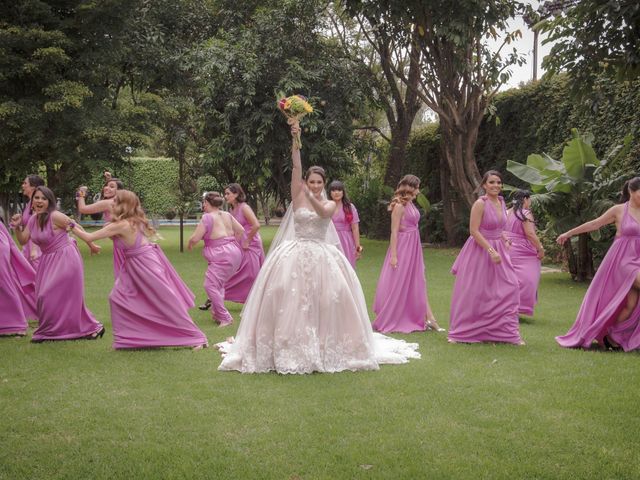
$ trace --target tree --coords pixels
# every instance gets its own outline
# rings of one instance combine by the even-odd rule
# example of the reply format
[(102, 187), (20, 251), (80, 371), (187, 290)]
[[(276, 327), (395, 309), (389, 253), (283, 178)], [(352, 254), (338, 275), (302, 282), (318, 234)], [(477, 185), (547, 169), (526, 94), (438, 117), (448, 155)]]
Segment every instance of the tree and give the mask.
[[(502, 50), (520, 35), (519, 31), (505, 33), (500, 47), (495, 51), (489, 47), (488, 38), (498, 40), (501, 32), (507, 32), (507, 21), (526, 8), (523, 3), (512, 0), (466, 0), (462, 1), (442, 0), (435, 1), (419, 0), (396, 2), (385, 0), (347, 0), (349, 11), (363, 14), (372, 19), (378, 29), (384, 29), (392, 40), (390, 50), (400, 56), (403, 51), (409, 51), (420, 66), (420, 76), (417, 89), (417, 97), (438, 115), (443, 139), (440, 166), (445, 226), (449, 242), (455, 242), (456, 223), (460, 221), (462, 210), (470, 208), (475, 200), (475, 192), (481, 179), (474, 156), (479, 127), (493, 98), (501, 87), (510, 77), (509, 65), (524, 63), (524, 58), (514, 49), (503, 57)], [(395, 69), (394, 74), (411, 90), (414, 84), (405, 69)]]
[[(550, 75), (566, 70), (573, 79), (574, 91), (589, 92), (596, 81), (599, 74), (603, 73), (620, 80), (636, 79), (640, 74), (640, 4), (635, 0), (586, 0), (566, 2), (571, 5), (563, 11), (559, 9), (556, 16), (541, 23), (536, 27), (549, 34), (544, 43), (552, 43), (551, 52), (543, 59), (543, 66)], [(553, 9), (556, 2), (547, 2), (547, 9)]]
[(288, 95), (299, 93), (308, 96), (316, 111), (303, 119), (304, 139), (303, 161), (308, 164), (316, 163), (325, 167), (330, 178), (339, 178), (349, 171), (352, 160), (349, 152), (353, 145), (352, 124), (366, 104), (366, 96), (354, 79), (354, 66), (323, 33), (321, 26), (322, 6), (315, 0), (293, 1), (277, 1), (264, 0), (253, 2), (220, 2), (216, 24), (221, 26), (217, 32), (194, 52), (193, 63), (198, 65), (197, 74), (201, 81), (205, 120), (204, 135), (209, 139), (204, 158), (206, 168), (221, 181), (241, 183), (250, 197), (264, 199), (272, 195), (280, 202), (288, 197), (290, 142), (289, 128), (276, 106), (278, 91)]
[[(364, 124), (356, 128), (375, 130), (389, 145), (387, 161), (383, 177), (384, 185), (392, 189), (396, 186), (404, 171), (407, 146), (412, 126), (421, 106), (418, 96), (418, 87), (421, 55), (416, 42), (412, 42), (408, 50), (393, 50), (393, 38), (388, 31), (379, 25), (380, 18), (375, 15), (370, 15), (368, 10), (357, 10), (354, 19), (350, 18), (348, 11), (338, 4), (335, 11), (328, 11), (334, 37), (340, 40), (345, 55), (353, 60), (368, 77), (367, 83), (373, 95), (372, 105), (383, 110), (389, 129), (389, 137), (376, 125)], [(390, 220), (385, 204), (381, 202), (376, 216), (379, 218), (375, 230), (368, 232), (371, 237), (385, 238), (389, 236)], [(411, 85), (405, 87), (397, 76), (395, 71), (403, 71)]]
[(128, 19), (135, 18), (135, 3), (124, 1), (87, 3), (76, 0), (61, 1), (54, 4), (33, 0), (19, 2), (5, 2), (0, 32), (1, 52), (0, 99), (0, 165), (3, 171), (0, 188), (6, 192), (15, 190), (26, 173), (44, 171), (49, 185), (62, 197), (72, 192), (97, 162), (121, 163), (125, 160), (128, 150), (142, 145), (148, 132), (150, 112), (142, 101), (135, 107), (130, 101), (115, 105), (107, 65), (119, 47), (117, 40), (125, 36), (130, 26)]
[[(548, 227), (551, 232), (557, 235), (598, 216), (613, 205), (624, 181), (633, 176), (632, 170), (624, 165), (624, 160), (631, 146), (631, 137), (627, 136), (623, 144), (615, 147), (600, 161), (591, 145), (592, 137), (587, 135), (581, 136), (575, 128), (572, 132), (573, 137), (564, 148), (561, 161), (556, 160), (547, 155), (533, 154), (528, 156), (526, 164), (508, 161), (507, 170), (520, 179), (530, 184), (533, 192), (532, 201), (542, 207), (552, 219)], [(581, 234), (565, 244), (571, 274), (575, 281), (584, 281), (593, 277), (594, 271), (592, 255), (588, 239), (600, 240), (600, 232), (593, 232), (589, 234)], [(577, 245), (577, 256), (574, 250), (573, 243)]]

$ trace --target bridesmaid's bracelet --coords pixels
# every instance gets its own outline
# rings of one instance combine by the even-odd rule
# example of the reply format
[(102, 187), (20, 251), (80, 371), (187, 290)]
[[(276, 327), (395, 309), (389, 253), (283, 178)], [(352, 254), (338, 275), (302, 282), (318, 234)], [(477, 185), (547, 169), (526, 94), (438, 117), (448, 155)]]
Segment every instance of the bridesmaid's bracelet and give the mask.
[(491, 247), (486, 251), (490, 254), (488, 255), (492, 255), (497, 254), (496, 250)]

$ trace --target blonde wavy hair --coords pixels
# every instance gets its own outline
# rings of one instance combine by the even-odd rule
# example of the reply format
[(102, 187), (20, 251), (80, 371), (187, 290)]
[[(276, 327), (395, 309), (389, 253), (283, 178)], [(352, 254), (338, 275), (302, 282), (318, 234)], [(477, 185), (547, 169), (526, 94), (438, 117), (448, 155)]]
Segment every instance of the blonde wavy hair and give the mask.
[(413, 199), (414, 190), (420, 187), (420, 180), (416, 175), (407, 174), (399, 182), (387, 210), (392, 211), (397, 204), (405, 205)]
[(114, 200), (113, 215), (112, 217), (113, 221), (128, 221), (131, 226), (135, 229), (141, 229), (146, 237), (154, 237), (156, 233), (155, 229), (151, 226), (142, 208), (138, 196), (133, 192), (126, 190), (117, 190)]

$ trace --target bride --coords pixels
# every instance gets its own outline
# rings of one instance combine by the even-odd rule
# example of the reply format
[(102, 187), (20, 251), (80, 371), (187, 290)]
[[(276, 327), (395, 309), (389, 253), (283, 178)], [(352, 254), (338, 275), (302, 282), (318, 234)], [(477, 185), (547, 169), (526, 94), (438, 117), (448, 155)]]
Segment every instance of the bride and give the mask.
[[(217, 344), (224, 357), (218, 370), (235, 370), (246, 373), (275, 371), (279, 373), (302, 374), (314, 372), (337, 372), (347, 370), (377, 370), (380, 363), (406, 363), (409, 358), (420, 358), (416, 345), (373, 333), (370, 322), (362, 289), (355, 272), (339, 248), (339, 240), (331, 219), (336, 207), (335, 202), (326, 200), (324, 192), (326, 174), (320, 166), (309, 167), (303, 182), (300, 151), (293, 145), (291, 193), (292, 203), (279, 230), (242, 311), (242, 318), (235, 341)], [(293, 124), (291, 130), (293, 136), (299, 132), (299, 124)]]

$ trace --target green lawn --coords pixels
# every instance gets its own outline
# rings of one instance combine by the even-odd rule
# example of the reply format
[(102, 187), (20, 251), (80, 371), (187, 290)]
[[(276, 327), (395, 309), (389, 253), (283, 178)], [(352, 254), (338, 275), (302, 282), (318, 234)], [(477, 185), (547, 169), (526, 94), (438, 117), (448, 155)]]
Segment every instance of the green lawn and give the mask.
[[(638, 394), (640, 390), (639, 356), (635, 354), (560, 349), (553, 336), (564, 333), (573, 322), (586, 286), (573, 284), (567, 274), (544, 274), (540, 287), (540, 303), (533, 319), (523, 320), (521, 327), (527, 347), (503, 345), (448, 345), (445, 334), (421, 333), (398, 336), (421, 344), (422, 359), (400, 366), (384, 366), (377, 372), (282, 376), (275, 374), (249, 375), (216, 371), (220, 360), (216, 350), (113, 351), (107, 297), (112, 285), (111, 246), (105, 241), (102, 255), (85, 259), (87, 304), (108, 329), (103, 340), (31, 344), (28, 338), (0, 339), (0, 406), (3, 416), (0, 428), (0, 479), (62, 478), (75, 479), (114, 478), (363, 479), (420, 478), (640, 478)], [(446, 326), (453, 277), (449, 273), (456, 251), (429, 249), (425, 251), (430, 299), (441, 325)], [(199, 252), (179, 254), (176, 229), (164, 228), (161, 246), (201, 302), (205, 263)], [(387, 242), (364, 241), (365, 255), (357, 268), (370, 306)], [(193, 309), (192, 316), (214, 344), (235, 333), (236, 327), (216, 328), (208, 313)], [(274, 228), (263, 229), (265, 241), (272, 239)], [(241, 307), (229, 303), (236, 320)]]

